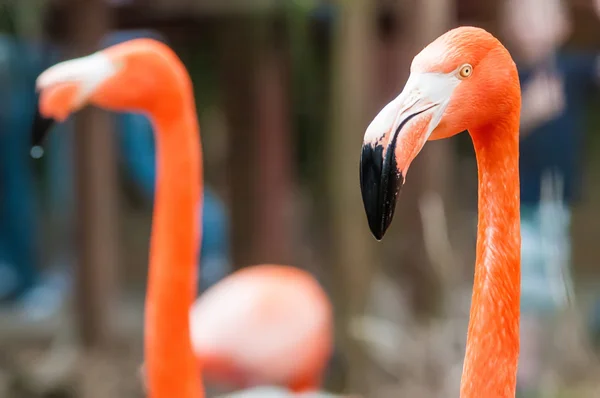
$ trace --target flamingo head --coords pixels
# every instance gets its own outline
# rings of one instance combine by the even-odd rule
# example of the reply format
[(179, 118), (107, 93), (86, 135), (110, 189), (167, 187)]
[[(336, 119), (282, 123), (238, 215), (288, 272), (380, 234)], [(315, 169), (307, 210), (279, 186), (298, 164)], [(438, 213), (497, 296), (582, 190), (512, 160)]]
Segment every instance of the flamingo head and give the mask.
[(382, 109), (367, 128), (363, 142), (360, 166), (360, 180), (363, 202), (371, 231), (377, 240), (381, 240), (392, 221), (397, 198), (404, 183), (409, 166), (421, 150), (426, 141), (446, 138), (469, 129), (476, 130), (492, 123), (499, 123), (515, 110), (515, 100), (520, 107), (519, 85), (516, 67), (508, 51), (494, 36), (482, 29), (473, 27), (461, 27), (449, 31), (424, 48), (414, 59), (411, 66), (411, 74), (402, 92)]
[[(190, 88), (190, 84), (177, 57), (168, 46), (154, 39), (140, 38), (121, 43), (87, 56), (66, 61), (57, 64), (44, 71), (36, 80), (36, 88), (40, 93), (39, 108), (33, 133), (33, 144), (38, 145), (42, 142), (54, 121), (64, 121), (70, 114), (79, 110), (89, 104), (115, 111), (151, 113), (158, 107), (177, 106), (177, 101), (170, 100), (185, 92), (184, 88)], [(166, 96), (170, 101), (165, 101)]]

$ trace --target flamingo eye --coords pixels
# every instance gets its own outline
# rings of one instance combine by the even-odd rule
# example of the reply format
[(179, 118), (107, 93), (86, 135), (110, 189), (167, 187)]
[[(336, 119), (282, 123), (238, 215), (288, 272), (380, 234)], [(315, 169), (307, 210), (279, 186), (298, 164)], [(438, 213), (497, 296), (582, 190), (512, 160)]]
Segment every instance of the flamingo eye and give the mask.
[(462, 79), (468, 78), (472, 73), (473, 69), (471, 65), (467, 64), (464, 64), (459, 70), (459, 77)]

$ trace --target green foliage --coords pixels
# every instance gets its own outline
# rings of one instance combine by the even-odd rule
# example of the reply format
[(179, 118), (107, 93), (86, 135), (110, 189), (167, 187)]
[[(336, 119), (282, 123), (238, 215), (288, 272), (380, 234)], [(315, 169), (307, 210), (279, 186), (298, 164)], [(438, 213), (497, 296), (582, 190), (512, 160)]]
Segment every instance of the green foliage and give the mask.
[(0, 2), (0, 33), (23, 36), (37, 36), (41, 33), (42, 27), (41, 19), (47, 0), (4, 0)]
[(14, 4), (10, 4), (2, 2), (0, 5), (0, 34), (16, 34), (17, 30), (16, 28), (15, 13), (15, 9)]
[(319, 2), (315, 0), (293, 0), (286, 3), (291, 10), (292, 8), (292, 12), (297, 12), (299, 15), (306, 14), (311, 11), (317, 6), (318, 6)]
[[(198, 114), (201, 115), (204, 110), (212, 107), (219, 103), (220, 88), (218, 83), (217, 68), (217, 50), (214, 38), (205, 37), (193, 42), (193, 46), (187, 45), (177, 49), (177, 51), (189, 72), (193, 83), (194, 92)], [(211, 133), (207, 131), (202, 134), (208, 134)]]
[(312, 36), (310, 15), (317, 3), (311, 0), (297, 0), (286, 3), (285, 14), (289, 35), (289, 46), (292, 63), (292, 105), (293, 113), (292, 118), (293, 124), (296, 128), (296, 146), (301, 178), (311, 182), (321, 172), (319, 168), (320, 160), (324, 155), (324, 144), (326, 136), (325, 128), (327, 120), (329, 81), (328, 77), (329, 61), (327, 54), (319, 54)]

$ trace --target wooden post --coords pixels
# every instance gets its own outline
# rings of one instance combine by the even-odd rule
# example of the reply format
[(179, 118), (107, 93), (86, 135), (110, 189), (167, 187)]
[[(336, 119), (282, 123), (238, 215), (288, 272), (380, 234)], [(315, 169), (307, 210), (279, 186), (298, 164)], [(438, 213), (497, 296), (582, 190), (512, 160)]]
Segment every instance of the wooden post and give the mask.
[[(115, 288), (115, 269), (118, 260), (117, 249), (117, 164), (115, 154), (115, 144), (108, 117), (106, 113), (97, 109), (87, 108), (75, 115), (75, 145), (77, 222), (79, 255), (76, 279), (76, 302), (77, 320), (81, 341), (85, 349), (97, 349), (104, 348), (109, 344), (111, 337), (111, 319), (110, 312), (113, 307)], [(73, 56), (80, 56), (97, 50), (101, 40), (106, 33), (109, 25), (109, 13), (106, 0), (72, 0), (69, 5), (70, 41)]]
[(237, 267), (252, 264), (254, 248), (253, 225), (254, 219), (251, 213), (256, 197), (252, 194), (254, 181), (253, 177), (256, 165), (252, 162), (252, 151), (256, 121), (252, 103), (255, 56), (255, 41), (252, 22), (237, 16), (230, 17), (221, 24), (222, 34), (219, 51), (220, 78), (224, 93), (224, 108), (227, 122), (229, 199), (231, 215), (231, 243), (233, 264)]
[[(75, 305), (80, 342), (82, 346), (78, 395), (84, 398), (100, 398), (123, 395), (119, 392), (119, 373), (113, 362), (110, 348), (114, 338), (111, 312), (115, 307), (115, 274), (118, 259), (117, 196), (117, 166), (114, 135), (106, 112), (95, 108), (86, 108), (75, 115), (75, 167), (77, 230), (79, 252), (76, 276)], [(110, 19), (108, 2), (104, 0), (71, 0), (68, 11), (70, 35), (68, 39), (72, 46), (72, 56), (81, 56), (97, 50), (102, 39), (108, 30)]]
[(370, 78), (372, 74), (370, 62), (372, 58), (374, 9), (373, 2), (354, 1), (345, 3), (335, 34), (333, 47), (334, 55), (330, 139), (326, 168), (330, 200), (329, 210), (332, 229), (330, 266), (335, 274), (336, 304), (339, 308), (336, 324), (338, 332), (336, 337), (348, 361), (347, 390), (353, 393), (365, 395), (367, 363), (362, 345), (347, 334), (353, 318), (363, 314), (372, 277), (379, 263), (374, 247), (375, 241), (370, 233), (363, 207), (359, 184), (359, 172), (360, 150), (368, 120), (367, 108), (369, 103)]
[(257, 167), (254, 189), (255, 200), (254, 217), (254, 231), (255, 246), (253, 262), (289, 264), (293, 261), (291, 232), (292, 212), (292, 197), (294, 190), (292, 179), (292, 166), (294, 159), (291, 143), (289, 100), (289, 78), (285, 52), (281, 45), (285, 32), (281, 32), (280, 25), (276, 25), (273, 30), (268, 30), (258, 65), (258, 72), (255, 86), (257, 127), (254, 143), (253, 157)]
[(230, 17), (225, 23), (223, 39), (221, 46), (221, 74), (225, 95), (225, 110), (228, 126), (229, 171), (232, 236), (232, 255), (234, 264), (238, 267), (258, 263), (290, 263), (293, 257), (291, 239), (291, 181), (293, 156), (291, 150), (288, 99), (289, 82), (285, 53), (273, 43), (273, 32), (264, 26), (264, 21), (245, 16), (243, 20), (238, 17)]

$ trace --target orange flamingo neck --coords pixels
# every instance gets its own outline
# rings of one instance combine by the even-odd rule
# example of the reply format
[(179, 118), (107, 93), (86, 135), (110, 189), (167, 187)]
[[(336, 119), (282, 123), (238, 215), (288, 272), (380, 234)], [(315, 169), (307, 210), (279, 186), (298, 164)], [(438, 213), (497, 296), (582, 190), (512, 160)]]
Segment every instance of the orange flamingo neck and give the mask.
[(202, 176), (202, 159), (198, 125), (193, 97), (190, 88), (188, 97), (165, 100), (167, 106), (154, 112), (151, 116), (155, 130), (157, 154), (157, 179), (150, 247), (150, 257), (145, 322), (145, 356), (149, 397), (156, 398), (204, 398), (204, 392), (197, 360), (193, 352), (190, 335), (189, 312), (197, 293), (197, 263), (201, 233), (198, 224), (201, 208)]
[(520, 250), (521, 246), (520, 221), (519, 150), (518, 124), (519, 116), (518, 112), (506, 120), (488, 128), (471, 132), (477, 158), (479, 182), (478, 193), (478, 227), (474, 284), (467, 340), (467, 345), (461, 385), (461, 398), (515, 398), (516, 376), (519, 351), (520, 283)]

